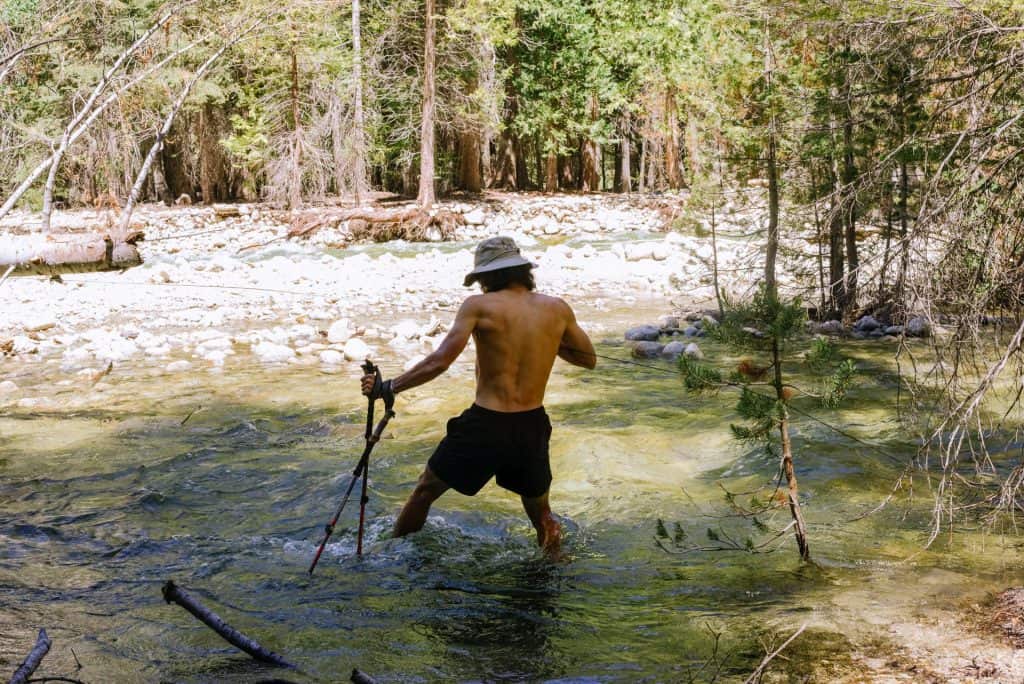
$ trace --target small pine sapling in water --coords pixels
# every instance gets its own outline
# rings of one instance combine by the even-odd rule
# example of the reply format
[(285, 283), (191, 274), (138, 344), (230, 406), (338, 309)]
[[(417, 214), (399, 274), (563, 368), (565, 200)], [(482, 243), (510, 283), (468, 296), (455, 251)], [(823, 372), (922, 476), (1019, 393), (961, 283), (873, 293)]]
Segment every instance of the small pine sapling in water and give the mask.
[[(763, 503), (752, 500), (750, 509), (741, 507), (732, 494), (727, 493), (729, 504), (741, 516), (751, 521), (758, 532), (768, 531), (756, 514), (781, 505), (788, 507), (792, 518), (791, 524), (771, 541), (792, 527), (802, 560), (810, 560), (809, 542), (800, 502), (789, 428), (792, 402), (806, 398), (816, 399), (824, 406), (834, 408), (839, 405), (853, 381), (856, 366), (851, 360), (841, 358), (837, 348), (826, 340), (816, 339), (802, 358), (793, 353), (793, 346), (803, 336), (805, 313), (800, 301), (783, 302), (772, 292), (762, 289), (747, 304), (727, 306), (721, 323), (709, 329), (710, 336), (747, 355), (728, 374), (709, 364), (684, 356), (678, 361), (685, 388), (691, 392), (715, 392), (724, 387), (740, 390), (735, 410), (743, 422), (729, 425), (735, 439), (753, 445), (761, 445), (770, 456), (780, 458), (780, 480), (785, 477), (786, 491), (778, 490)], [(814, 374), (824, 376), (820, 393), (803, 392), (786, 382), (786, 369), (801, 361)], [(746, 550), (753, 551), (763, 547), (747, 540)]]

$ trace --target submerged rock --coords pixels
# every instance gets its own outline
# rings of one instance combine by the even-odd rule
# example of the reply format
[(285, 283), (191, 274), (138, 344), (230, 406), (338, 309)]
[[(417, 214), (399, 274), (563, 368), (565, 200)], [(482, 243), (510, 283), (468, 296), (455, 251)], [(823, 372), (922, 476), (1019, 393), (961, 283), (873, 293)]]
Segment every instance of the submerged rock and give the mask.
[(703, 360), (704, 356), (699, 346), (695, 343), (689, 343), (685, 348), (683, 352), (685, 356), (699, 360)]
[(672, 361), (676, 360), (684, 353), (687, 346), (686, 344), (680, 341), (673, 341), (664, 346), (661, 352), (661, 357), (667, 360)]
[(293, 360), (296, 356), (294, 350), (289, 347), (271, 342), (263, 341), (252, 347), (252, 351), (263, 363), (283, 363)]
[(631, 328), (626, 331), (624, 336), (627, 341), (657, 341), (661, 334), (661, 330), (658, 326), (650, 325), (643, 325)]
[(337, 350), (329, 349), (320, 352), (319, 356), (319, 360), (321, 364), (334, 366), (343, 364), (345, 361), (345, 355)]
[(905, 332), (908, 337), (918, 337), (925, 338), (930, 336), (931, 332), (931, 325), (928, 319), (922, 316), (918, 316), (909, 320), (906, 326)]
[(665, 346), (659, 343), (650, 341), (638, 341), (633, 346), (632, 351), (632, 355), (637, 358), (658, 358), (661, 354)]

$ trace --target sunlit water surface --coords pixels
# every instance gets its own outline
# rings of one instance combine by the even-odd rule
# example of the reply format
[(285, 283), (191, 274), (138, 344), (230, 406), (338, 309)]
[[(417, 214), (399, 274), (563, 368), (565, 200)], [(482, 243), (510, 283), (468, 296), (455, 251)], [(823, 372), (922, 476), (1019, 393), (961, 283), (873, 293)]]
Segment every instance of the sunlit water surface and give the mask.
[[(329, 376), (313, 368), (263, 369), (237, 364), (222, 372), (151, 378), (144, 366), (119, 368), (98, 391), (81, 383), (53, 391), (66, 411), (9, 411), (0, 421), (0, 658), (11, 672), (34, 641), (35, 628), (46, 626), (55, 643), (46, 667), (91, 682), (247, 682), (281, 676), (294, 681), (340, 681), (356, 666), (385, 682), (483, 681), (654, 682), (744, 678), (759, 663), (766, 647), (808, 622), (808, 632), (776, 666), (792, 675), (850, 672), (849, 650), (884, 650), (887, 621), (950, 609), (1023, 579), (1015, 540), (967, 533), (923, 551), (927, 509), (894, 505), (857, 522), (850, 522), (882, 501), (912, 450), (893, 416), (894, 386), (884, 347), (850, 346), (866, 371), (845, 411), (830, 416), (808, 403), (800, 405), (885, 449), (885, 455), (806, 420), (795, 419), (795, 451), (816, 565), (801, 565), (787, 536), (765, 554), (713, 551), (669, 555), (655, 543), (656, 520), (681, 524), (688, 545), (709, 546), (708, 527), (743, 543), (765, 539), (748, 522), (730, 517), (724, 494), (770, 485), (777, 466), (769, 456), (733, 442), (728, 431), (736, 396), (688, 397), (667, 362), (650, 361), (655, 370), (603, 361), (595, 373), (557, 365), (547, 400), (554, 430), (552, 503), (566, 527), (565, 560), (553, 563), (539, 554), (517, 498), (491, 484), (473, 499), (450, 493), (438, 501), (423, 533), (399, 540), (387, 538), (396, 513), (442, 433), (444, 420), (467, 406), (472, 396), (472, 359), (459, 362), (444, 378), (400, 397), (397, 416), (371, 459), (366, 554), (354, 555), (357, 505), (350, 505), (314, 577), (306, 573), (322, 528), (339, 500), (363, 443), (365, 401), (357, 394), (355, 371)], [(164, 604), (159, 588), (169, 578), (191, 591), (230, 622), (301, 666), (302, 672), (276, 673), (237, 653), (178, 607)], [(789, 522), (782, 511), (760, 518), (773, 530)], [(626, 357), (626, 349), (603, 344), (601, 354)], [(712, 344), (702, 343), (711, 358), (727, 358)]]

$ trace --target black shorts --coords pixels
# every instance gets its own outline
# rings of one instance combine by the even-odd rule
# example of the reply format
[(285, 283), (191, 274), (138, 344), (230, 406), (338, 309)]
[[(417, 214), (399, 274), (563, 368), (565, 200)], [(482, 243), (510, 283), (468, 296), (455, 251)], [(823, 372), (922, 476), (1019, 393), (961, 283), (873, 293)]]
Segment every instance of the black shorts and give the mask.
[(551, 432), (551, 424), (543, 407), (523, 412), (510, 413), (493, 411), (474, 404), (459, 416), (448, 421), (446, 437), (442, 440), (428, 462), (429, 468), (450, 487), (465, 495), (473, 496), (495, 475), (499, 486), (529, 498), (537, 497), (547, 492), (552, 479), (549, 461), (549, 443)]

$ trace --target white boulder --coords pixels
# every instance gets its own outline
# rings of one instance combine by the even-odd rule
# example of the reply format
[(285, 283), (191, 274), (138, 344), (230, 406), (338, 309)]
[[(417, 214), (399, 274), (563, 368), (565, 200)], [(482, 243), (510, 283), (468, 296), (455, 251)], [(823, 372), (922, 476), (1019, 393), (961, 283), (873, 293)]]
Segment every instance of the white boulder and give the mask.
[(335, 321), (328, 330), (328, 341), (333, 344), (346, 343), (353, 334), (353, 331), (348, 318)]
[(357, 338), (352, 338), (345, 343), (343, 353), (347, 361), (361, 361), (365, 359), (370, 355), (371, 351), (370, 347), (364, 342)]
[(294, 360), (296, 355), (293, 349), (287, 346), (271, 342), (263, 341), (252, 347), (252, 351), (257, 357), (261, 361), (265, 363), (285, 363)]
[(319, 353), (319, 360), (322, 365), (335, 366), (343, 364), (345, 361), (345, 355), (337, 350), (329, 349)]

